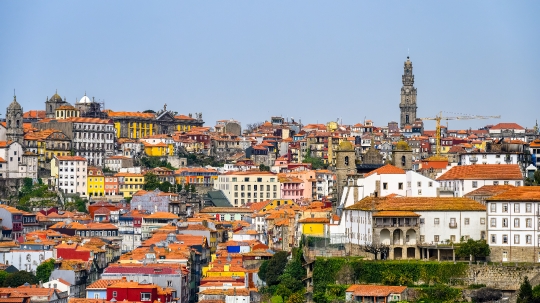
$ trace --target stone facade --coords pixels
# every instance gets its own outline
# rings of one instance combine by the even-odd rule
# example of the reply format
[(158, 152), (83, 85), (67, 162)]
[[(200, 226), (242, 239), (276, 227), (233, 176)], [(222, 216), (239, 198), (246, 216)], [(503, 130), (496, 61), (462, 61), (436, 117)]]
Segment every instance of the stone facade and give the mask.
[(343, 192), (343, 188), (346, 184), (347, 176), (356, 173), (356, 154), (353, 145), (347, 141), (343, 141), (340, 145), (338, 150), (335, 151), (336, 155), (336, 179), (337, 197), (341, 197), (341, 193)]
[(414, 79), (412, 63), (407, 56), (407, 60), (404, 64), (404, 73), (402, 77), (402, 81), (403, 85), (401, 89), (401, 100), (399, 105), (401, 114), (400, 121), (400, 126), (402, 129), (407, 125), (412, 125), (416, 121), (417, 105), (417, 90), (414, 86)]
[(15, 95), (12, 102), (6, 110), (6, 135), (7, 141), (12, 141), (20, 143), (22, 146), (24, 137), (23, 130), (23, 110), (19, 103), (16, 101), (16, 97)]
[(507, 247), (499, 246), (494, 246), (490, 246), (491, 250), (490, 259), (493, 262), (531, 262), (535, 263), (540, 262), (540, 248), (536, 247), (512, 246)]

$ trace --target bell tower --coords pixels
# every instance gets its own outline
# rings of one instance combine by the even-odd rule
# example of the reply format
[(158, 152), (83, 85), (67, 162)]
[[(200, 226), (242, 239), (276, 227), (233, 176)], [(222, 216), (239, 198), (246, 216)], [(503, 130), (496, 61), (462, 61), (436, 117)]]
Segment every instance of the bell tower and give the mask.
[(17, 142), (23, 145), (24, 134), (23, 131), (23, 110), (19, 103), (16, 100), (16, 95), (13, 100), (6, 110), (6, 137), (8, 141), (12, 141)]
[(402, 76), (402, 81), (403, 85), (401, 89), (401, 100), (399, 105), (401, 114), (400, 121), (400, 128), (404, 129), (403, 128), (407, 125), (411, 125), (415, 122), (416, 118), (417, 110), (417, 91), (414, 86), (414, 79), (412, 63), (408, 57), (404, 64), (404, 73)]

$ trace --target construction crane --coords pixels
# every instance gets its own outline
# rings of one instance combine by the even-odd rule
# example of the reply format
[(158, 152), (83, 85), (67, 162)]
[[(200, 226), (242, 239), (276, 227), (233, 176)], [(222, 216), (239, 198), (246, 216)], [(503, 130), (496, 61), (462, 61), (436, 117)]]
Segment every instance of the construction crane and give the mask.
[(440, 159), (441, 149), (441, 126), (440, 124), (441, 120), (460, 120), (483, 119), (498, 119), (501, 117), (500, 115), (496, 116), (486, 116), (470, 115), (450, 117), (444, 116), (443, 117), (442, 112), (440, 112), (437, 116), (433, 117), (423, 118), (418, 118), (421, 120), (435, 120), (436, 122), (436, 157)]

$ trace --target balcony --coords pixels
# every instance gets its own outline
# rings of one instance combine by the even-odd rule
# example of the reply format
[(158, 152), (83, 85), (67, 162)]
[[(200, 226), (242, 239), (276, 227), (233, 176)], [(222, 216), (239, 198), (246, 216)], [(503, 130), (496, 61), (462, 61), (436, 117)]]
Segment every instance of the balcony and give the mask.
[(471, 156), (470, 158), (469, 156), (469, 161), (472, 163), (476, 163), (478, 160), (479, 159), (475, 156)]
[(458, 227), (457, 223), (454, 222), (452, 223), (453, 222), (449, 223), (449, 228), (453, 228), (454, 229)]

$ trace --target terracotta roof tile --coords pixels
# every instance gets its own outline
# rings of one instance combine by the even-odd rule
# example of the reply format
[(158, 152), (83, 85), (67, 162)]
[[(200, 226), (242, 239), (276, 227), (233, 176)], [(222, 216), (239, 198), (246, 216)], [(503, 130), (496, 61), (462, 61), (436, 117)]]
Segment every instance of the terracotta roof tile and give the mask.
[(368, 173), (364, 175), (366, 177), (375, 174), (405, 174), (405, 172), (404, 170), (389, 164), (383, 166)]
[(469, 198), (455, 197), (403, 197), (389, 196), (387, 197), (367, 197), (346, 208), (348, 210), (360, 210), (391, 211), (455, 211), (485, 211), (486, 207), (480, 203)]
[(528, 186), (526, 187), (515, 187), (497, 195), (490, 198), (486, 199), (486, 201), (540, 201), (540, 188), (535, 186)]
[(518, 164), (480, 164), (478, 165), (465, 165), (455, 166), (437, 179), (438, 181), (451, 180), (523, 180), (523, 176)]

